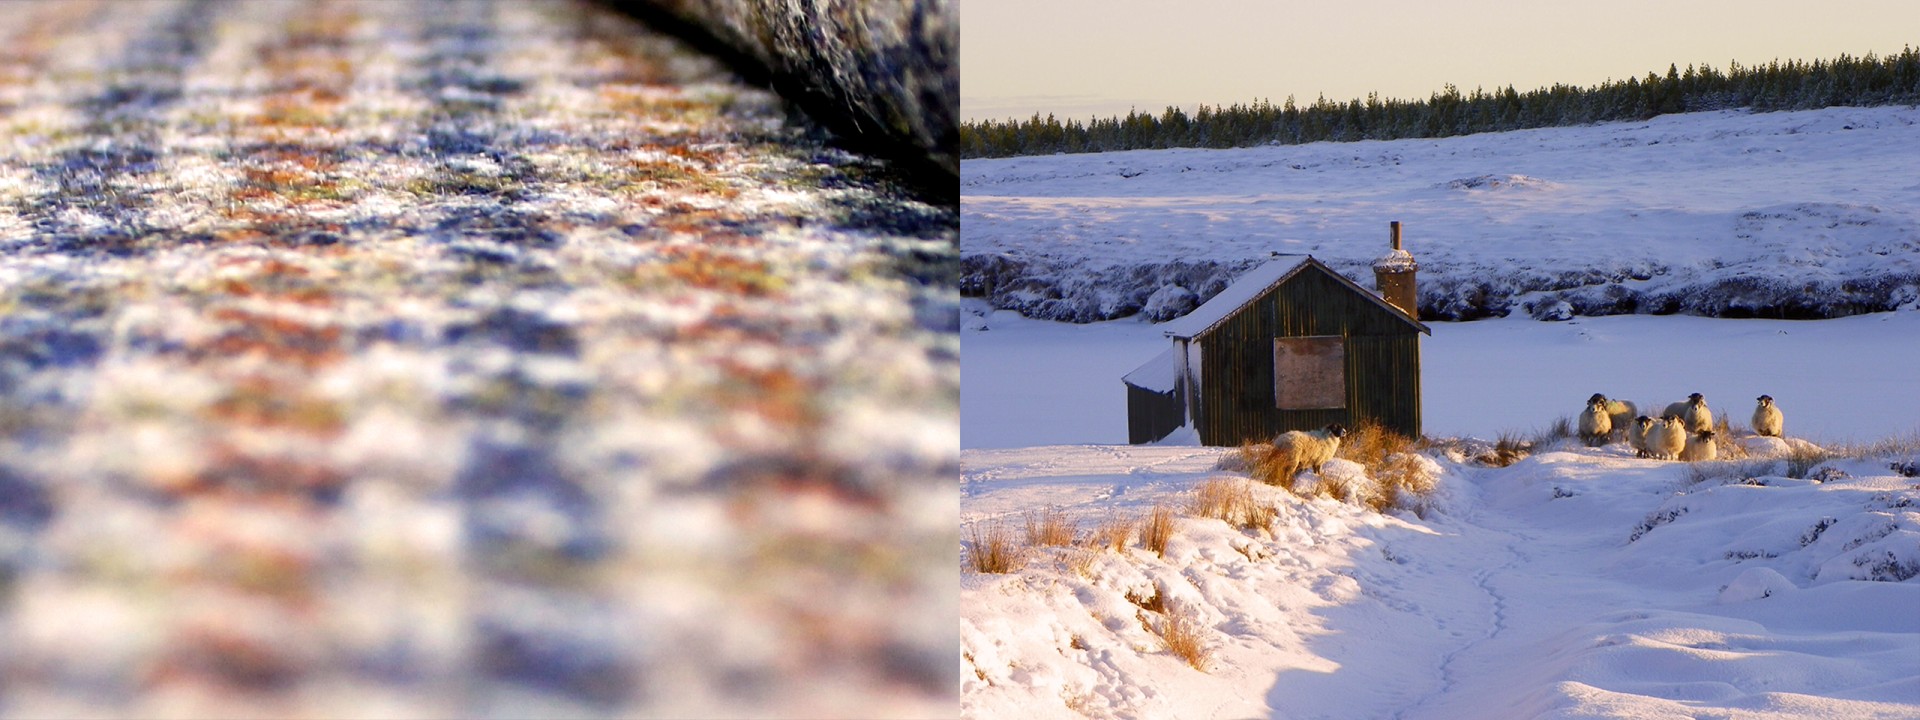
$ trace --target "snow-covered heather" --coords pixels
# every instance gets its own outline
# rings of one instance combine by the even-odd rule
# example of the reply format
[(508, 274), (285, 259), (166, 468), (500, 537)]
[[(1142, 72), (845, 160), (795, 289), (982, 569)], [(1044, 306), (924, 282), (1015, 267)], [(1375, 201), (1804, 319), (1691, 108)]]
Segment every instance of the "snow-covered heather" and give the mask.
[(1166, 150), (967, 161), (962, 168), (963, 288), (1033, 317), (1084, 322), (1131, 315), (1162, 287), (1178, 284), (1205, 299), (1271, 252), (1309, 252), (1370, 287), (1366, 263), (1386, 251), (1388, 220), (1404, 221), (1408, 246), (1420, 263), (1420, 306), (1425, 316), (1463, 319), (1519, 313), (1541, 317), (1672, 312), (1713, 316), (1824, 317), (1914, 307), (1920, 292), (1920, 131), (1920, 108), (1884, 107), (1753, 114), (1739, 111), (1667, 115), (1649, 121), (1475, 135), (1448, 139), (1316, 144), (1225, 150)]
[[(1920, 312), (1889, 312), (1817, 321), (1715, 319), (1678, 316), (1609, 316), (1546, 324), (1521, 318), (1468, 322), (1433, 322), (1431, 336), (1422, 338), (1424, 431), (1431, 436), (1492, 438), (1509, 431), (1525, 435), (1578, 412), (1588, 396), (1597, 391), (1655, 411), (1696, 391), (1737, 427), (1749, 424), (1757, 395), (1772, 394), (1785, 414), (1787, 434), (1823, 442), (1866, 442), (1920, 432), (1920, 376), (1910, 369), (1920, 354)], [(1168, 347), (1158, 326), (1134, 318), (1080, 325), (1028, 319), (1009, 311), (991, 312), (983, 301), (967, 300), (962, 345), (962, 445), (968, 449), (1127, 442), (1124, 390), (1119, 377)]]
[[(965, 574), (962, 583), (963, 712), (969, 717), (1274, 718), (1912, 718), (1920, 715), (1920, 595), (1920, 488), (1882, 462), (1838, 461), (1815, 470), (1815, 480), (1786, 478), (1784, 460), (1690, 464), (1634, 459), (1623, 445), (1592, 449), (1563, 445), (1506, 468), (1484, 468), (1445, 458), (1440, 489), (1427, 513), (1384, 516), (1330, 500), (1304, 501), (1265, 485), (1252, 488), (1279, 509), (1272, 530), (1238, 530), (1218, 520), (1182, 518), (1164, 558), (1143, 550), (1045, 549), (1013, 575)], [(1158, 501), (1181, 502), (1196, 482), (1230, 473), (1212, 470), (1222, 449), (1081, 445), (963, 452), (962, 524), (1017, 523), (1025, 510), (1053, 506), (1078, 519), (1083, 535), (1104, 516), (1136, 513)], [(1129, 598), (1154, 597), (1199, 619), (1211, 656), (1205, 672), (1190, 669), (1145, 628), (1162, 620)], [(1750, 439), (1755, 456), (1780, 456), (1790, 442)], [(1358, 471), (1359, 466), (1335, 460), (1327, 473)]]

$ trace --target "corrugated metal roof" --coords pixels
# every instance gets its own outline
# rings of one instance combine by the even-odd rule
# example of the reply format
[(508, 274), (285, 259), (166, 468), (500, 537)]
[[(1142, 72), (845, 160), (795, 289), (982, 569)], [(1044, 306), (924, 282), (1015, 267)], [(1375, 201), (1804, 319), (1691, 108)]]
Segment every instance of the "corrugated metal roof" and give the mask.
[(1163, 393), (1170, 393), (1175, 389), (1178, 373), (1177, 357), (1172, 346), (1141, 366), (1123, 376), (1123, 382), (1145, 390)]
[(1204, 332), (1277, 284), (1296, 269), (1310, 260), (1311, 256), (1283, 256), (1256, 267), (1242, 275), (1226, 288), (1202, 305), (1186, 315), (1162, 324), (1162, 330), (1170, 337), (1190, 338)]

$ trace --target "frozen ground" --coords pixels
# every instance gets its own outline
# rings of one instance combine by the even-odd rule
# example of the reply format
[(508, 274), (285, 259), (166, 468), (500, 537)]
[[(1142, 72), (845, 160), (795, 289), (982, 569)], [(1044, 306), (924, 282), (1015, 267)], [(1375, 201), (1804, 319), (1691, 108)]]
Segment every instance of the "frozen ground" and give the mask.
[(1132, 315), (1155, 290), (1177, 284), (1206, 298), (1272, 251), (1311, 253), (1370, 287), (1366, 263), (1386, 250), (1388, 220), (1405, 221), (1408, 246), (1421, 263), (1420, 303), (1423, 317), (1469, 319), (1514, 313), (1544, 317), (1676, 312), (1706, 316), (1825, 317), (1913, 307), (1920, 293), (1920, 187), (1911, 169), (1920, 163), (1920, 108), (1885, 107), (1754, 114), (1736, 111), (1669, 115), (1643, 122), (1520, 131), (1434, 140), (1316, 144), (1224, 150), (1168, 150), (966, 161), (962, 167), (963, 289), (1033, 317), (1084, 322)]
[[(1679, 316), (1610, 316), (1547, 324), (1520, 318), (1471, 322), (1435, 322), (1422, 343), (1424, 429), (1428, 435), (1492, 438), (1508, 430), (1526, 435), (1578, 410), (1589, 395), (1598, 391), (1651, 409), (1698, 392), (1736, 425), (1748, 424), (1758, 394), (1772, 394), (1786, 413), (1788, 434), (1824, 442), (1861, 442), (1920, 432), (1920, 377), (1911, 371), (1912, 359), (1920, 356), (1920, 312), (1891, 312), (1815, 321), (1717, 319)], [(982, 301), (968, 300), (962, 346), (962, 443), (965, 448), (1000, 448), (1055, 444), (1126, 443), (1125, 395), (1119, 377), (1167, 347), (1157, 326), (1134, 318), (1082, 325), (1026, 319), (1010, 311), (991, 312)]]

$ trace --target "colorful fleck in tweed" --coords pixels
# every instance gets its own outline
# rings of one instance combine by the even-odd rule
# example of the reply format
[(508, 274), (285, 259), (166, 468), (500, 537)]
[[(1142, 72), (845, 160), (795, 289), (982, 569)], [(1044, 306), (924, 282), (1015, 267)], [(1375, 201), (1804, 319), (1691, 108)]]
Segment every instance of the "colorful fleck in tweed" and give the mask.
[(577, 2), (92, 1), (0, 2), (0, 716), (940, 716), (954, 713), (958, 344), (954, 208), (923, 205), (895, 190), (879, 165), (832, 149), (788, 121), (777, 99), (632, 22)]

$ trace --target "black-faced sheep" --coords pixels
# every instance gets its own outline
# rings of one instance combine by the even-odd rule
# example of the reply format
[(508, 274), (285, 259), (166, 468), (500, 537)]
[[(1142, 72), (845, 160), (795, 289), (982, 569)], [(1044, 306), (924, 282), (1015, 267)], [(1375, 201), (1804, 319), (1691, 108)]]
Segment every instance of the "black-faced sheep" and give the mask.
[(1607, 410), (1607, 403), (1604, 397), (1597, 394), (1590, 399), (1586, 409), (1578, 415), (1578, 425), (1581, 438), (1590, 446), (1598, 446), (1606, 443), (1611, 434), (1613, 426), (1611, 418)]
[(1635, 450), (1638, 457), (1648, 457), (1647, 436), (1655, 422), (1651, 417), (1641, 415), (1634, 418), (1625, 430), (1628, 443)]
[(1752, 425), (1754, 430), (1758, 435), (1775, 437), (1781, 437), (1783, 432), (1783, 415), (1773, 400), (1769, 395), (1762, 395), (1757, 398), (1757, 406), (1752, 417)]
[(1589, 403), (1600, 401), (1606, 403), (1606, 409), (1614, 430), (1623, 432), (1630, 431), (1630, 425), (1638, 413), (1637, 406), (1631, 402), (1608, 398), (1598, 392), (1589, 399)]
[(1677, 458), (1685, 447), (1687, 435), (1684, 421), (1676, 417), (1668, 416), (1654, 422), (1647, 432), (1646, 441), (1648, 455), (1655, 458), (1670, 460)]
[(1685, 421), (1687, 431), (1694, 432), (1712, 429), (1713, 420), (1711, 412), (1700, 393), (1689, 394), (1688, 400), (1671, 404), (1664, 411), (1663, 416), (1678, 417)]
[(1309, 431), (1288, 431), (1276, 437), (1273, 443), (1282, 482), (1289, 482), (1301, 470), (1310, 468), (1318, 475), (1324, 463), (1332, 459), (1338, 450), (1341, 439), (1348, 434), (1348, 430), (1338, 423), (1332, 423), (1319, 430)]
[(1714, 431), (1707, 430), (1688, 434), (1684, 447), (1680, 455), (1681, 460), (1692, 462), (1716, 460), (1717, 456), (1717, 450)]

